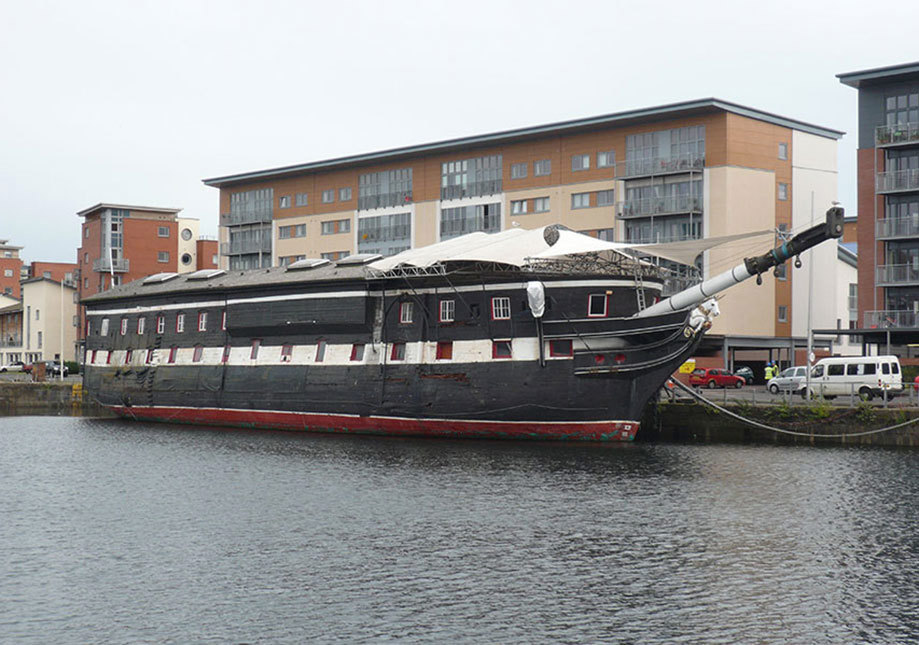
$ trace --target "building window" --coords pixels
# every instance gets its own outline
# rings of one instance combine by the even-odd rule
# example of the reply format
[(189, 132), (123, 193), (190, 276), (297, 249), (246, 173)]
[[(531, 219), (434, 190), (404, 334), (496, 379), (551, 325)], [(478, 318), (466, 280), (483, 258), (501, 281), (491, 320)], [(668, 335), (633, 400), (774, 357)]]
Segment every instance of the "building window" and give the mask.
[(602, 151), (597, 153), (597, 168), (604, 168), (611, 167), (615, 166), (615, 151), (609, 150), (611, 151)]
[(13, 271), (10, 269), (5, 269), (4, 272), (4, 276), (7, 277), (13, 277)]
[(503, 320), (510, 319), (511, 315), (510, 304), (510, 297), (492, 297), (492, 320)]
[(511, 202), (511, 214), (526, 214), (527, 212), (528, 203), (527, 200), (515, 200)]
[(157, 257), (157, 261), (160, 263), (168, 263), (170, 255), (168, 251), (159, 251)]
[(412, 323), (413, 319), (413, 302), (400, 302), (400, 323), (404, 324), (408, 324)]
[(778, 143), (778, 159), (783, 160), (788, 160), (788, 148), (787, 143)]
[(775, 266), (774, 273), (776, 279), (783, 281), (787, 280), (787, 266), (784, 262)]
[(326, 235), (344, 233), (350, 232), (350, 219), (342, 219), (338, 220), (332, 220), (321, 222), (321, 231), (322, 235)]
[(441, 240), (445, 240), (472, 232), (481, 231), (489, 233), (496, 232), (501, 229), (501, 203), (491, 203), (441, 209), (441, 215), (440, 226)]
[(339, 201), (345, 202), (346, 201), (350, 201), (352, 197), (352, 189), (353, 188), (349, 187), (339, 189)]
[(207, 312), (199, 312), (198, 317), (198, 332), (206, 332), (207, 324)]
[(539, 160), (534, 162), (534, 176), (547, 176), (551, 174), (551, 159), (545, 159), (543, 160)]
[(83, 287), (84, 289), (88, 289), (89, 287), (89, 280), (88, 278), (84, 278), (83, 281)]
[(251, 341), (250, 356), (250, 360), (256, 360), (258, 356), (261, 342), (261, 339), (254, 339)]
[(782, 201), (786, 201), (788, 198), (788, 183), (778, 183), (778, 200)]
[(535, 198), (533, 211), (534, 213), (547, 212), (550, 210), (550, 197), (542, 197), (540, 198)]
[(496, 194), (502, 192), (502, 155), (493, 155), (442, 163), (441, 190), (441, 199), (445, 200)]
[(306, 224), (301, 224), (297, 225), (281, 226), (278, 229), (278, 235), (279, 239), (297, 238), (306, 236)]
[(43, 332), (38, 330), (37, 335), (37, 348), (41, 349), (43, 344)]
[(610, 189), (608, 190), (602, 190), (597, 192), (597, 206), (612, 206), (614, 203), (614, 190)]
[(778, 305), (778, 322), (783, 322), (783, 323), (788, 321), (787, 314), (787, 305)]
[(390, 360), (395, 361), (403, 361), (405, 358), (405, 354), (406, 344), (403, 342), (396, 342), (392, 344)]
[(281, 351), (280, 358), (281, 362), (291, 362), (292, 358), (292, 345), (286, 344), (281, 346)]
[(89, 256), (88, 252), (84, 252), (84, 263), (87, 264), (89, 263)]
[(364, 355), (364, 351), (365, 345), (362, 343), (356, 343), (351, 346), (352, 348), (350, 357), (350, 361), (359, 362), (363, 361)]
[(592, 294), (589, 296), (588, 317), (607, 317), (607, 311), (608, 299), (607, 294)]
[(193, 357), (193, 362), (201, 362), (203, 355), (203, 347), (201, 344), (197, 344), (194, 346)]
[(308, 193), (298, 193), (295, 198), (295, 202), (296, 206), (308, 206)]
[(552, 357), (569, 357), (573, 356), (573, 344), (571, 340), (551, 340), (549, 343), (549, 355)]
[(899, 125), (919, 122), (919, 93), (914, 93), (888, 96), (885, 101), (885, 118), (887, 126)]
[(176, 333), (183, 333), (185, 325), (185, 313), (181, 313), (176, 315)]
[(163, 334), (165, 329), (165, 316), (160, 314), (157, 318), (157, 334)]
[(453, 341), (437, 341), (435, 356), (436, 360), (452, 360), (453, 356)]
[(172, 364), (176, 362), (176, 359), (178, 350), (178, 346), (173, 345), (170, 348), (168, 359), (168, 363)]
[(100, 328), (100, 336), (107, 336), (109, 328), (109, 318), (103, 318)]
[(577, 171), (588, 170), (590, 167), (590, 154), (581, 154), (579, 155), (572, 155), (571, 160), (571, 167), (572, 171)]
[(283, 196), (279, 196), (278, 200), (278, 204), (279, 208), (289, 208), (291, 205), (291, 199), (289, 195), (285, 195)]
[(412, 219), (410, 212), (384, 215), (365, 216), (358, 219), (357, 227), (358, 253), (377, 253), (383, 255), (393, 255), (411, 248)]
[(512, 340), (493, 340), (493, 350), (492, 357), (498, 359), (508, 359), (512, 358)]
[(89, 234), (90, 232), (88, 227), (84, 227), (84, 238), (87, 239), (89, 238)]
[(528, 163), (515, 163), (511, 165), (511, 179), (519, 179), (526, 178), (528, 174)]
[(321, 339), (317, 342), (316, 351), (315, 362), (323, 362), (326, 351), (327, 345), (327, 341)]
[(441, 300), (439, 308), (439, 322), (443, 323), (446, 322), (454, 322), (455, 318), (455, 300)]
[(575, 193), (571, 195), (572, 205), (572, 209), (586, 208), (590, 207), (590, 193)]
[(170, 230), (168, 226), (158, 226), (158, 235), (159, 237), (168, 238), (170, 235)]
[(334, 251), (328, 252), (321, 253), (321, 258), (333, 261), (339, 260), (343, 258), (348, 256), (349, 252), (347, 251)]
[(401, 168), (380, 172), (363, 174), (359, 176), (358, 210), (364, 210), (403, 205), (412, 202), (412, 168)]
[(40, 311), (41, 310), (37, 309), (35, 311), (35, 319), (36, 321), (40, 320)]
[(227, 344), (224, 347), (221, 362), (226, 364), (229, 360), (231, 351), (231, 345)]
[(334, 189), (330, 189), (322, 191), (322, 203), (333, 203), (335, 200), (335, 193)]

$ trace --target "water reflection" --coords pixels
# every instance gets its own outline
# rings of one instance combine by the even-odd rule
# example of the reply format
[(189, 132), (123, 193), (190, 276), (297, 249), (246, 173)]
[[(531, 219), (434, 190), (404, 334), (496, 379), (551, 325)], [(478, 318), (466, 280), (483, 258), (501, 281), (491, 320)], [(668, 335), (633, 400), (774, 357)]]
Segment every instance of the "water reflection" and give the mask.
[(603, 445), (448, 441), (257, 432), (55, 418), (0, 420), (0, 543), (4, 544), (0, 583), (8, 600), (0, 617), (0, 640), (78, 642), (147, 640), (210, 641), (398, 640), (403, 641), (863, 642), (908, 641), (917, 638), (916, 471), (912, 453), (885, 449), (734, 446)]

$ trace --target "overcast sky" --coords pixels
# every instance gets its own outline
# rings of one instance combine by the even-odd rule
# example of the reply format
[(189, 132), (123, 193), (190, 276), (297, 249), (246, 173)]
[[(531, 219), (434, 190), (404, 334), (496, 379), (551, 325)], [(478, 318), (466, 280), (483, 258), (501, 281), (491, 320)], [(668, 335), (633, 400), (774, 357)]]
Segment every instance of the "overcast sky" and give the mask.
[(286, 0), (178, 2), (0, 0), (0, 236), (22, 247), (25, 260), (75, 261), (80, 219), (74, 213), (99, 202), (184, 208), (182, 215), (201, 219), (201, 233), (217, 235), (218, 191), (200, 183), (204, 178), (713, 96), (848, 133), (839, 145), (839, 197), (850, 214), (855, 212), (856, 91), (837, 82), (837, 73), (919, 60), (919, 2), (888, 5), (846, 1), (748, 2), (641, 2), (439, 1), (311, 2)]

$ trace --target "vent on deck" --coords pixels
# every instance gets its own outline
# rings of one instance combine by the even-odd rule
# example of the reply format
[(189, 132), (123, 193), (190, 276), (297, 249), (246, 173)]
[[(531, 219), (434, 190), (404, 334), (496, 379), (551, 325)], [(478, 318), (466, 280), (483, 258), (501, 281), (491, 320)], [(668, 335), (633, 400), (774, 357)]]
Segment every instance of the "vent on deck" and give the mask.
[(336, 261), (336, 264), (340, 266), (353, 265), (362, 265), (381, 259), (383, 256), (379, 254), (355, 254)]
[(163, 272), (161, 273), (153, 274), (143, 279), (143, 284), (146, 285), (163, 283), (178, 277), (179, 273), (169, 272)]
[(221, 269), (202, 269), (192, 273), (187, 276), (187, 280), (208, 280), (226, 273), (226, 271)]
[(331, 262), (327, 259), (306, 258), (306, 259), (299, 260), (292, 263), (287, 266), (287, 270), (307, 270), (316, 268), (330, 263)]

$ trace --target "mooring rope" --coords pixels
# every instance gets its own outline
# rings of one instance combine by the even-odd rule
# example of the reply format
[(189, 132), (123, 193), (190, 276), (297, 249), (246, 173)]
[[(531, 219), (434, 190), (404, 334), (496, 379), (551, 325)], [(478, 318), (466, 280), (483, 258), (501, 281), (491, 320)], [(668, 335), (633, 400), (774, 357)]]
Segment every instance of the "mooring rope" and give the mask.
[(768, 425), (742, 416), (707, 399), (689, 387), (675, 379), (671, 378), (669, 381), (696, 399), (733, 418), (742, 422), (765, 430), (794, 436), (807, 437), (840, 438), (863, 436), (882, 433), (910, 425), (919, 421), (919, 417), (914, 418), (888, 427), (860, 432), (827, 434), (808, 432), (800, 432)]

